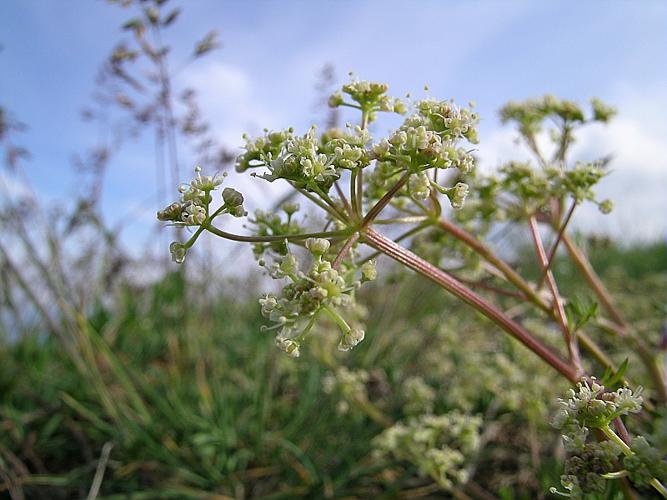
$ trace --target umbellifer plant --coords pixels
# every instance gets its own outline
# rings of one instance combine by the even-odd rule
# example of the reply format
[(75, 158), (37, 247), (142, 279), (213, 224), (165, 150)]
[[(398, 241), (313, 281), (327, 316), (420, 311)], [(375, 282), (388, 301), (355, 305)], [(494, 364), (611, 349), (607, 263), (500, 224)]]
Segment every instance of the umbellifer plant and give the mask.
[[(360, 112), (360, 124), (319, 132), (313, 126), (301, 136), (292, 129), (266, 132), (261, 138), (246, 138), (245, 152), (237, 158), (236, 170), (267, 182), (285, 182), (321, 215), (319, 227), (308, 227), (293, 199), (273, 211), (258, 210), (248, 220), (254, 234), (240, 235), (223, 230), (218, 223), (224, 216), (247, 217), (242, 194), (229, 186), (218, 192), (224, 177), (203, 175), (198, 166), (194, 180), (179, 187), (181, 198), (158, 213), (158, 219), (194, 230), (188, 241), (171, 243), (172, 260), (181, 264), (202, 233), (251, 244), (256, 258), (272, 278), (287, 282), (280, 294), (266, 294), (260, 299), (261, 311), (271, 324), (266, 330), (275, 331), (277, 346), (295, 358), (320, 321), (334, 322), (340, 332), (337, 348), (346, 352), (364, 340), (365, 333), (355, 306), (358, 287), (376, 278), (375, 258), (384, 255), (428, 279), (478, 311), (524, 345), (573, 385), (572, 393), (562, 403), (555, 425), (562, 430), (569, 455), (562, 483), (568, 492), (551, 492), (572, 497), (603, 491), (607, 480), (621, 480), (625, 493), (631, 496), (630, 481), (638, 486), (649, 485), (666, 498), (667, 465), (644, 437), (631, 437), (620, 417), (644, 410), (649, 419), (667, 400), (664, 376), (649, 344), (634, 332), (566, 229), (577, 206), (587, 202), (596, 203), (604, 214), (613, 208), (610, 200), (597, 200), (593, 188), (606, 173), (606, 161), (568, 164), (567, 153), (577, 129), (592, 122), (607, 122), (616, 112), (595, 98), (588, 114), (576, 103), (551, 96), (507, 105), (500, 111), (503, 121), (514, 123), (537, 163), (510, 162), (488, 177), (476, 174), (473, 145), (477, 144), (477, 116), (472, 107), (460, 107), (452, 101), (398, 99), (387, 95), (388, 85), (354, 79), (328, 100), (331, 107), (348, 107)], [(483, 241), (485, 235), (501, 220), (525, 228), (533, 243), (541, 274), (530, 283)], [(650, 398), (644, 401), (641, 388), (632, 389), (625, 375), (626, 363), (618, 367), (586, 331), (590, 324), (611, 334), (637, 353), (652, 382)], [(561, 242), (598, 300), (587, 305), (562, 297), (551, 268)], [(556, 325), (562, 338), (562, 352), (508, 314), (492, 297), (493, 293), (530, 306), (548, 323)], [(383, 113), (406, 115), (402, 125), (387, 137), (374, 140), (367, 127)], [(548, 123), (555, 148), (549, 159), (538, 145), (537, 136)], [(451, 261), (464, 268), (481, 280), (458, 279), (451, 270)], [(547, 249), (540, 225), (555, 236)], [(301, 246), (310, 254), (305, 265), (299, 259)], [(501, 281), (502, 286), (490, 286), (488, 278)], [(592, 377), (598, 369), (604, 373), (600, 381)], [(408, 229), (390, 238), (401, 225)], [(491, 295), (473, 290), (483, 286)]]

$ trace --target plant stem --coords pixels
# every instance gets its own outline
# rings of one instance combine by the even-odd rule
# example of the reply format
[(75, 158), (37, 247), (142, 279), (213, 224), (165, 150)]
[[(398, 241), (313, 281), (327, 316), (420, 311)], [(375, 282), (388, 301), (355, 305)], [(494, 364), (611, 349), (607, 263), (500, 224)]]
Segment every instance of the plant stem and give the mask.
[(507, 316), (504, 312), (469, 289), (448, 274), (389, 239), (379, 234), (372, 228), (367, 228), (364, 234), (365, 241), (370, 245), (400, 263), (426, 277), (468, 304), (484, 315), (539, 356), (568, 380), (574, 384), (578, 379), (577, 372), (563, 359), (524, 328)]
[[(423, 230), (432, 226), (432, 224), (429, 220), (420, 225), (412, 228), (399, 236), (392, 241), (396, 242), (396, 243), (410, 237)], [(377, 251), (374, 252), (357, 263), (358, 266), (364, 263), (377, 257), (381, 252)]]
[(297, 188), (294, 186), (300, 194), (307, 198), (315, 204), (331, 215), (333, 219), (347, 220), (347, 216), (342, 216), (339, 212), (332, 207), (328, 205), (304, 189)]
[(631, 449), (608, 425), (599, 428), (605, 435), (608, 439), (616, 443), (621, 449), (624, 454), (629, 457), (634, 455)]
[(348, 214), (348, 215), (352, 216), (353, 212), (352, 208), (343, 191), (340, 186), (340, 185), (337, 180), (334, 184), (336, 191), (342, 202)]
[(333, 269), (337, 269), (340, 265), (342, 261), (356, 241), (359, 239), (359, 233), (354, 233), (345, 243), (335, 258), (332, 265)]
[(323, 238), (338, 239), (350, 236), (350, 230), (331, 231), (286, 235), (251, 236), (239, 235), (223, 231), (209, 224), (204, 228), (211, 233), (217, 236), (234, 241), (256, 243), (281, 241), (285, 240), (292, 241), (301, 241), (310, 238)]
[(569, 223), (573, 214), (577, 204), (575, 199), (572, 204), (566, 216), (557, 233), (556, 239), (549, 254), (546, 269), (538, 281), (537, 288), (540, 289), (546, 277), (546, 270), (550, 269), (554, 259), (560, 242), (562, 238), (563, 234)]
[(548, 261), (546, 253), (544, 249), (536, 220), (534, 216), (530, 216), (529, 221), (529, 225), (539, 261), (544, 273), (553, 298), (553, 307), (555, 311), (557, 320), (562, 332), (568, 351), (570, 359), (579, 375), (583, 375), (584, 371), (582, 367), (578, 348), (576, 335), (573, 335), (568, 326), (566, 315), (556, 282), (553, 274), (548, 267)]
[[(529, 283), (524, 280), (511, 266), (499, 257), (488, 247), (482, 242), (474, 236), (450, 221), (445, 219), (440, 219), (437, 223), (439, 227), (469, 247), (482, 257), (490, 264), (501, 272), (507, 280), (524, 293), (529, 300), (545, 312), (554, 317), (554, 310), (550, 308), (546, 301), (543, 300)], [(605, 368), (616, 369), (613, 363), (596, 343), (582, 331), (576, 334), (583, 347)]]
[(358, 174), (358, 170), (356, 168), (351, 170), (350, 179), (350, 195), (352, 207), (352, 212), (354, 217), (361, 217), (360, 209), (357, 203), (357, 191), (356, 193), (357, 187), (356, 178)]
[(373, 220), (377, 217), (382, 210), (391, 200), (407, 181), (409, 177), (409, 172), (405, 172), (392, 188), (372, 207), (362, 221), (361, 229), (368, 227)]
[(667, 401), (667, 385), (663, 371), (659, 365), (651, 349), (643, 340), (632, 333), (629, 325), (626, 323), (608, 291), (588, 260), (566, 232), (563, 232), (562, 240), (572, 260), (610, 316), (612, 320), (607, 326), (601, 321), (601, 327), (614, 332), (632, 346), (642, 361), (653, 382), (659, 401), (664, 405)]
[(507, 279), (511, 283), (521, 291), (536, 305), (545, 312), (550, 312), (551, 308), (537, 293), (530, 284), (523, 279), (512, 267), (499, 257), (488, 247), (474, 236), (445, 218), (437, 221), (439, 227), (464, 243), (472, 249), (500, 271)]
[(592, 267), (590, 263), (583, 253), (572, 240), (568, 234), (564, 232), (562, 236), (562, 240), (566, 247), (573, 261), (582, 273), (592, 289), (599, 299), (603, 306), (608, 312), (614, 322), (625, 329), (629, 326), (624, 320), (620, 312), (614, 303), (610, 294)]
[[(630, 457), (635, 455), (631, 448), (627, 444), (607, 425), (604, 426), (599, 429), (604, 433), (607, 438), (615, 443), (619, 446), (626, 457)], [(649, 482), (654, 488), (663, 498), (667, 498), (667, 489), (657, 478), (652, 478)]]

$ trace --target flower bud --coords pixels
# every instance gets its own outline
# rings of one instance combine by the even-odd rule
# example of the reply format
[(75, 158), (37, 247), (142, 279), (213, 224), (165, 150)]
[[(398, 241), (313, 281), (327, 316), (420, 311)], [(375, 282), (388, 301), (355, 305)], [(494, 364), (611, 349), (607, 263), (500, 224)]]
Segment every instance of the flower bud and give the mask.
[(295, 213), (300, 209), (300, 205), (297, 203), (291, 202), (287, 202), (282, 204), (281, 209), (289, 216), (293, 215)]
[(172, 259), (176, 263), (180, 264), (184, 262), (187, 251), (185, 245), (179, 242), (172, 242), (169, 247)]
[(328, 102), (329, 107), (335, 108), (343, 104), (344, 101), (343, 96), (340, 92), (336, 92), (329, 97)]
[(229, 214), (235, 217), (242, 217), (246, 215), (247, 215), (247, 213), (243, 207), (242, 205), (237, 205), (239, 206), (232, 207), (228, 209)]
[(330, 246), (330, 242), (328, 240), (321, 238), (308, 238), (305, 243), (306, 248), (314, 255), (317, 256), (325, 254), (328, 250)]
[(469, 191), (469, 187), (467, 184), (459, 182), (452, 189), (448, 194), (451, 204), (454, 209), (458, 210), (463, 208), (464, 203)]
[(299, 349), (300, 345), (298, 342), (292, 339), (277, 337), (276, 340), (276, 345), (287, 354), (292, 357), (299, 357), (300, 353)]
[(606, 199), (599, 203), (598, 207), (601, 213), (605, 214), (609, 214), (613, 209), (614, 204), (612, 200), (608, 199)]
[(179, 221), (181, 217), (182, 207), (180, 203), (175, 202), (170, 205), (164, 209), (157, 212), (157, 219), (161, 221)]
[(365, 335), (365, 331), (362, 329), (354, 328), (348, 333), (343, 335), (340, 340), (338, 347), (339, 351), (348, 351), (357, 345), (364, 339)]
[(393, 107), (394, 112), (402, 115), (406, 113), (407, 111), (407, 107), (405, 103), (401, 100), (399, 99), (395, 99)]
[(430, 195), (430, 180), (426, 173), (421, 173), (410, 176), (408, 184), (409, 191), (414, 198), (418, 200), (426, 200)]
[(376, 266), (374, 260), (370, 260), (361, 265), (362, 279), (364, 281), (374, 281), (377, 277), (377, 271)]
[(232, 188), (227, 187), (223, 190), (222, 195), (225, 204), (229, 207), (237, 207), (242, 205), (244, 200), (243, 195), (239, 192)]

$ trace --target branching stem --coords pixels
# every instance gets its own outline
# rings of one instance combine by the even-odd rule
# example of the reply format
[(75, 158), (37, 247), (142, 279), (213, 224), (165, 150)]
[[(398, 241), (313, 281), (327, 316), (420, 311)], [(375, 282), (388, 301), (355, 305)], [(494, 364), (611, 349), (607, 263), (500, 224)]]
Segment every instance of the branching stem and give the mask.
[(429, 279), (473, 307), (492, 321), (535, 353), (556, 370), (570, 382), (575, 383), (579, 378), (577, 372), (572, 366), (520, 325), (510, 318), (501, 310), (462, 284), (445, 272), (392, 241), (376, 232), (373, 228), (367, 228), (364, 234), (365, 241), (370, 245), (400, 263)]
[(553, 298), (553, 307), (555, 311), (557, 320), (562, 332), (568, 351), (570, 359), (579, 375), (583, 375), (584, 371), (580, 359), (576, 335), (573, 335), (569, 328), (564, 308), (555, 279), (554, 275), (548, 267), (548, 259), (539, 232), (539, 228), (535, 216), (530, 216), (529, 220), (529, 224), (537, 255)]

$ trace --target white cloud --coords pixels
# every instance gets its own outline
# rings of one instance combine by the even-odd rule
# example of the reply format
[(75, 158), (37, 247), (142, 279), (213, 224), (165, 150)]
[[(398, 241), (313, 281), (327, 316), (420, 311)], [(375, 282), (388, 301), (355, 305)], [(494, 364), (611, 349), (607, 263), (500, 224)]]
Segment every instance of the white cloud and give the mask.
[(275, 115), (262, 103), (256, 86), (250, 76), (242, 68), (228, 64), (217, 59), (211, 59), (198, 68), (190, 71), (183, 78), (183, 85), (196, 89), (205, 119), (210, 122), (216, 137), (224, 144), (231, 147), (239, 147), (242, 143), (242, 136), (244, 132), (255, 131), (264, 127), (274, 127), (277, 121)]

